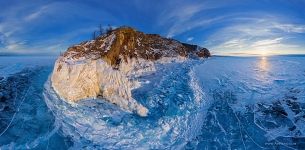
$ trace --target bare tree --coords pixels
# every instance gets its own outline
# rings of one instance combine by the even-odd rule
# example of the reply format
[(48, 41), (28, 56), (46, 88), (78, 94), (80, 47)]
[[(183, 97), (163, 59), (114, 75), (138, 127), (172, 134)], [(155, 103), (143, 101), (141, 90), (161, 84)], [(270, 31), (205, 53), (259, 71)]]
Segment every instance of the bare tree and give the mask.
[(110, 34), (113, 29), (111, 25), (109, 23), (108, 26), (106, 30), (106, 33), (109, 34)]
[(94, 31), (92, 35), (92, 40), (94, 40), (98, 37), (96, 35), (96, 31)]
[(113, 30), (113, 28), (109, 23), (106, 29), (101, 25), (103, 24), (100, 24), (97, 31), (94, 31), (92, 34), (92, 40), (96, 40), (99, 36), (101, 36), (105, 34), (109, 35)]
[(105, 34), (104, 28), (103, 28), (101, 24), (99, 26), (99, 34), (100, 36), (104, 34)]

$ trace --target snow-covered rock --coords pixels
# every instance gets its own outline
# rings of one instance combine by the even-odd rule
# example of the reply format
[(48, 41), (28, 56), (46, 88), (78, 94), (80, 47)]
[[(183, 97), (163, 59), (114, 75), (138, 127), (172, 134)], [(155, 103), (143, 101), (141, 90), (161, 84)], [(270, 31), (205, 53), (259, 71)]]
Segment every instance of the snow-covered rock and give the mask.
[(131, 90), (136, 81), (128, 80), (127, 75), (131, 71), (125, 67), (126, 73), (118, 70), (113, 69), (112, 67), (102, 60), (90, 60), (90, 59), (80, 63), (70, 64), (64, 61), (58, 60), (55, 65), (55, 68), (62, 68), (54, 71), (51, 79), (53, 87), (58, 94), (63, 98), (68, 101), (72, 102), (76, 102), (82, 99), (91, 98), (96, 98), (99, 96), (101, 96), (125, 109), (129, 111), (135, 112), (142, 116), (147, 116), (148, 111), (145, 107), (138, 103), (132, 98), (131, 94)]
[(136, 113), (141, 116), (147, 116), (149, 110), (133, 98), (131, 94), (131, 90), (140, 86), (136, 78), (144, 74), (150, 73), (155, 71), (155, 63), (168, 63), (172, 61), (182, 61), (189, 58), (208, 57), (211, 55), (206, 55), (208, 50), (195, 45), (191, 45), (179, 42), (175, 40), (164, 38), (158, 35), (152, 34), (145, 34), (128, 27), (121, 27), (105, 35), (101, 36), (94, 40), (82, 43), (71, 47), (62, 55), (56, 61), (51, 79), (53, 88), (61, 98), (69, 102), (74, 103), (84, 99), (102, 97), (110, 102), (115, 104), (127, 111)]

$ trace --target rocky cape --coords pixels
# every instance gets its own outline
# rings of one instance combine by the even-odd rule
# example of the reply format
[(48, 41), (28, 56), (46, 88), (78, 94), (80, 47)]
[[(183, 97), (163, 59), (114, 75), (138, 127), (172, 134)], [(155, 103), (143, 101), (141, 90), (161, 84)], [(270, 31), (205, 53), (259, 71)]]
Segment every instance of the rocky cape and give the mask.
[(162, 37), (156, 34), (146, 34), (129, 27), (120, 27), (94, 39), (96, 40), (87, 41), (71, 47), (57, 59), (51, 78), (52, 87), (61, 98), (70, 103), (75, 103), (84, 99), (95, 98), (99, 97), (117, 105), (126, 111), (136, 113), (141, 116), (147, 116), (149, 110), (138, 102), (132, 97), (131, 90), (139, 87), (141, 83), (136, 80), (139, 76), (156, 71), (155, 63), (169, 63), (173, 61), (184, 61), (188, 59), (196, 59), (210, 57), (210, 53), (208, 49), (197, 46), (179, 42), (179, 41)]

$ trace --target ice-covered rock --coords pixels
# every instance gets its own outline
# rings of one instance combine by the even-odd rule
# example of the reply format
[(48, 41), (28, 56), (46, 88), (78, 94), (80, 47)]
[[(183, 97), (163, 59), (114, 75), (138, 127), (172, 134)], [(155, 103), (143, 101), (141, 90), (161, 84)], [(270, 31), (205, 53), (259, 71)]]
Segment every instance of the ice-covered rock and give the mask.
[(134, 99), (131, 94), (131, 90), (140, 86), (140, 84), (136, 79), (136, 77), (155, 71), (155, 63), (167, 63), (173, 61), (182, 60), (190, 58), (209, 57), (210, 55), (207, 49), (194, 45), (187, 44), (171, 39), (164, 38), (155, 34), (145, 34), (128, 27), (121, 27), (97, 38), (97, 39), (85, 42), (71, 47), (62, 55), (56, 61), (51, 79), (53, 88), (60, 97), (69, 102), (77, 102), (83, 99), (102, 97), (110, 102), (115, 104), (127, 111), (136, 113), (142, 116), (147, 116), (149, 110)]

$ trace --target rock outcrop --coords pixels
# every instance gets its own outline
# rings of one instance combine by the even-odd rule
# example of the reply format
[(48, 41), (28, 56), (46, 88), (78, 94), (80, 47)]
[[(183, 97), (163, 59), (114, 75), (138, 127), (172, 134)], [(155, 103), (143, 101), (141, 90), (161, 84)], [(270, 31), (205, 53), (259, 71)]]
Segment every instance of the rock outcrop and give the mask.
[(155, 71), (154, 63), (165, 58), (182, 58), (186, 59), (188, 58), (211, 57), (210, 52), (205, 48), (200, 48), (199, 46), (182, 43), (172, 39), (164, 38), (155, 34), (145, 34), (129, 27), (120, 27), (94, 40), (84, 42), (71, 47), (62, 55), (56, 61), (51, 79), (53, 88), (61, 98), (69, 102), (77, 102), (81, 99), (102, 97), (128, 111), (137, 113), (141, 116), (146, 116), (148, 112), (147, 108), (142, 105), (132, 98), (131, 90), (138, 87), (139, 83), (132, 78), (139, 76), (144, 73)]

